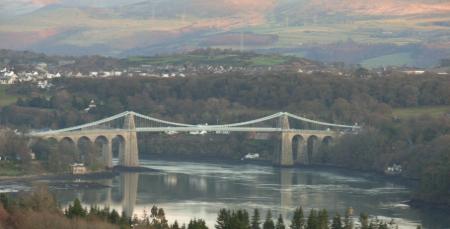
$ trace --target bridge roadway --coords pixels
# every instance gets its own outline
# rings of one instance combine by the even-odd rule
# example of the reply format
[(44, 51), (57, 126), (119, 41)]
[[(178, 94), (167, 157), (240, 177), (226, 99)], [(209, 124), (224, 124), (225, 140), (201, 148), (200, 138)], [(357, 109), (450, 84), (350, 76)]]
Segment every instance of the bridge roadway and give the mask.
[(205, 126), (200, 127), (162, 127), (140, 128), (135, 128), (135, 130), (113, 129), (86, 129), (78, 131), (74, 131), (61, 133), (54, 133), (48, 132), (34, 133), (33, 136), (40, 136), (48, 138), (51, 137), (65, 136), (90, 135), (104, 135), (119, 134), (123, 132), (127, 132), (131, 131), (139, 133), (142, 132), (161, 132), (165, 133), (170, 132), (194, 132), (198, 131), (215, 132), (256, 132), (260, 133), (281, 132), (290, 132), (301, 133), (309, 135), (317, 134), (320, 135), (328, 135), (337, 131), (329, 130), (319, 130), (297, 129), (268, 128), (260, 127), (242, 127), (216, 128), (212, 126), (211, 127)]
[[(288, 118), (294, 116), (287, 113), (280, 113), (258, 120), (278, 119), (277, 123), (277, 127), (247, 127), (241, 125), (254, 124), (254, 120), (247, 122), (237, 124), (221, 125), (195, 125), (181, 124), (177, 126), (151, 127), (143, 127), (134, 125), (136, 117), (147, 117), (133, 112), (127, 112), (120, 115), (124, 118), (122, 128), (111, 128), (98, 126), (114, 120), (109, 118), (89, 124), (58, 130), (32, 133), (31, 135), (35, 137), (47, 139), (53, 139), (59, 142), (69, 142), (80, 150), (80, 141), (87, 141), (100, 146), (106, 167), (112, 167), (112, 143), (113, 139), (119, 139), (119, 157), (120, 165), (131, 167), (139, 166), (138, 157), (138, 150), (137, 133), (166, 133), (170, 134), (186, 132), (194, 134), (207, 133), (207, 132), (221, 134), (229, 132), (267, 133), (274, 138), (279, 140), (275, 152), (273, 159), (274, 164), (282, 166), (291, 166), (296, 163), (303, 164), (309, 164), (321, 145), (330, 144), (337, 138), (351, 131), (321, 130), (291, 129)], [(348, 126), (332, 124), (327, 125), (332, 127), (341, 126), (353, 131), (356, 126)], [(152, 121), (159, 120), (149, 117)], [(165, 124), (170, 123), (166, 121), (161, 121)], [(121, 117), (117, 115), (115, 117)]]

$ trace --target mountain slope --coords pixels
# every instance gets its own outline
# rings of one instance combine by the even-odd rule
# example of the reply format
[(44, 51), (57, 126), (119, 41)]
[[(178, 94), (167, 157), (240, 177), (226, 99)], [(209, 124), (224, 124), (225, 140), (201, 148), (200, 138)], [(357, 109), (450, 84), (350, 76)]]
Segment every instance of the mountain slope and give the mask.
[[(0, 48), (28, 49), (59, 54), (78, 54), (98, 52), (105, 55), (153, 54), (183, 51), (206, 47), (244, 49), (287, 53), (309, 57), (342, 60), (358, 63), (377, 57), (368, 52), (374, 48), (364, 48), (358, 55), (345, 57), (342, 51), (336, 48), (340, 43), (352, 40), (351, 45), (367, 47), (391, 47), (404, 53), (411, 53), (411, 64), (415, 64), (427, 56), (433, 61), (448, 54), (450, 39), (450, 2), (437, 0), (266, 0), (145, 0), (116, 0), (112, 1), (102, 0), (95, 1), (45, 0), (40, 1), (22, 0), (13, 1), (7, 0), (3, 8), (13, 12), (24, 9), (17, 5), (17, 1), (29, 4), (32, 12), (0, 19)], [(382, 56), (396, 54), (387, 52), (378, 54)]]

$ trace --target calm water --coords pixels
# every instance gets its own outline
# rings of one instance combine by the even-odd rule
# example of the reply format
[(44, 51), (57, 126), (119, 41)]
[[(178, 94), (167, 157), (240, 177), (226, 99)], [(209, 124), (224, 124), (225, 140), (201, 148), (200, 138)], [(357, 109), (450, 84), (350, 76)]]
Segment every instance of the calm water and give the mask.
[(276, 214), (281, 213), (289, 219), (294, 208), (301, 204), (307, 212), (312, 208), (327, 208), (332, 216), (337, 211), (343, 214), (348, 206), (355, 209), (355, 215), (361, 212), (367, 212), (380, 218), (393, 219), (400, 224), (400, 228), (415, 228), (416, 223), (421, 223), (427, 228), (450, 228), (450, 220), (447, 213), (430, 209), (416, 209), (402, 203), (407, 200), (410, 191), (407, 187), (389, 182), (382, 178), (374, 175), (358, 174), (336, 170), (295, 168), (289, 169), (281, 169), (268, 166), (181, 162), (158, 161), (142, 160), (141, 165), (161, 170), (163, 172), (142, 174), (132, 173), (127, 173), (113, 179), (101, 181), (113, 187), (94, 190), (55, 190), (58, 199), (65, 204), (77, 197), (85, 204), (109, 205), (118, 210), (123, 210), (129, 214), (142, 215), (144, 209), (149, 210), (153, 204), (163, 207), (170, 222), (176, 219), (180, 222), (186, 222), (195, 217), (205, 219), (209, 226), (213, 226), (220, 208), (230, 208), (235, 209), (244, 208), (249, 210), (256, 208), (263, 210), (263, 217), (266, 210), (270, 208)]

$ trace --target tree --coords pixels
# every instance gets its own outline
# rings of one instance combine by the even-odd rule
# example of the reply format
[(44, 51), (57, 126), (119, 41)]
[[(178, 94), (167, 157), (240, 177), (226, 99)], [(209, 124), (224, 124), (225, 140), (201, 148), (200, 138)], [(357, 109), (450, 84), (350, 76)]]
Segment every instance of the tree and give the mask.
[(361, 78), (365, 78), (369, 76), (370, 74), (369, 70), (366, 69), (362, 67), (359, 67), (359, 68), (355, 70), (354, 74), (356, 74), (354, 75)]
[(120, 216), (118, 212), (117, 212), (114, 208), (109, 215), (108, 217), (108, 221), (111, 223), (115, 224), (119, 223), (120, 219)]
[(201, 219), (193, 219), (192, 221), (191, 219), (188, 225), (187, 229), (208, 229), (208, 227), (206, 225), (205, 221)]
[(168, 228), (168, 221), (166, 220), (164, 210), (161, 208), (159, 208), (158, 211), (156, 218), (157, 218), (159, 223), (160, 227), (164, 228)]
[(5, 132), (0, 132), (0, 156), (5, 159), (12, 161), (18, 161), (24, 164), (29, 164), (30, 160), (30, 153), (29, 155), (30, 150), (27, 146), (27, 140), (23, 135), (19, 135), (12, 131), (7, 131)]
[(251, 221), (251, 229), (260, 229), (260, 224), (261, 224), (260, 220), (260, 216), (259, 211), (258, 209), (254, 209), (254, 211)]
[(218, 229), (228, 229), (229, 227), (229, 219), (230, 215), (228, 210), (226, 209), (220, 209), (217, 218), (215, 228)]
[[(35, 211), (45, 211), (49, 212), (60, 213), (60, 209), (56, 200), (52, 194), (51, 194), (46, 186), (39, 185), (39, 186), (33, 188), (33, 192), (31, 194), (27, 194), (23, 196), (20, 200), (19, 204), (28, 208)], [(82, 209), (82, 208), (80, 204), (78, 200), (78, 207)]]
[(306, 229), (319, 229), (318, 215), (316, 210), (313, 209), (312, 208), (308, 217), (307, 222)]
[(232, 228), (241, 229), (246, 229), (250, 228), (250, 222), (248, 212), (245, 210), (238, 210), (235, 212), (233, 212), (232, 217), (232, 221), (231, 226)]
[(290, 228), (293, 229), (303, 229), (305, 225), (305, 222), (303, 210), (301, 206), (297, 208), (296, 208), (294, 212), (293, 218), (291, 222)]
[(275, 225), (273, 220), (272, 218), (272, 214), (270, 210), (268, 210), (266, 216), (265, 222), (263, 224), (263, 229), (275, 229)]
[[(73, 205), (69, 205), (68, 209), (66, 210), (65, 215), (70, 218), (82, 218), (86, 217), (87, 213), (85, 209), (82, 206), (79, 200), (79, 199), (76, 198), (73, 203)], [(117, 217), (117, 218), (119, 217), (116, 211)], [(113, 212), (115, 212), (114, 209)]]
[(341, 216), (337, 213), (333, 218), (332, 222), (331, 229), (343, 229), (341, 218)]
[(175, 220), (173, 224), (171, 225), (170, 229), (180, 229), (180, 228), (177, 221)]
[(328, 229), (328, 214), (326, 209), (322, 209), (324, 210), (319, 211), (318, 216), (319, 229)]
[(285, 229), (285, 227), (282, 215), (280, 214), (277, 220), (277, 222), (275, 228), (278, 229)]

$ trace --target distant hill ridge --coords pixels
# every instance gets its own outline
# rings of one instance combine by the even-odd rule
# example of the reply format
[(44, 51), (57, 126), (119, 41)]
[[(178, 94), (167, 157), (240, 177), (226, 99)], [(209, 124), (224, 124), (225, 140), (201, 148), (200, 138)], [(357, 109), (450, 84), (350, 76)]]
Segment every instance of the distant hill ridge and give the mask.
[[(85, 0), (76, 1), (68, 0), (17, 0), (25, 4), (13, 4), (9, 1), (0, 6), (6, 13), (7, 17), (0, 19), (6, 23), (0, 23), (0, 48), (10, 48), (22, 50), (31, 50), (53, 54), (76, 55), (87, 55), (98, 54), (121, 57), (139, 55), (151, 55), (184, 52), (202, 48), (246, 49), (261, 52), (278, 52), (291, 54), (321, 61), (329, 61), (330, 58), (354, 64), (361, 63), (370, 59), (394, 54), (406, 58), (398, 63), (417, 66), (429, 66), (444, 57), (450, 56), (449, 37), (450, 25), (450, 2), (446, 0), (266, 0), (100, 0), (93, 1)], [(361, 51), (356, 55), (333, 48), (350, 39), (357, 45), (353, 48)], [(379, 46), (393, 47), (390, 51), (378, 52), (377, 57), (370, 51)], [(381, 61), (381, 65), (390, 63)], [(359, 46), (371, 47), (364, 49)]]

